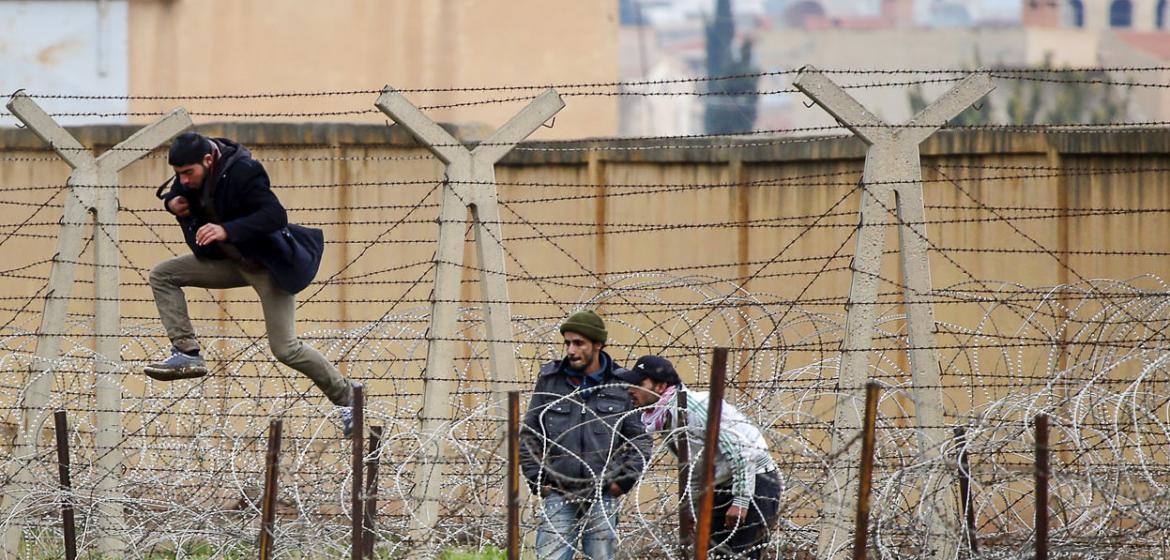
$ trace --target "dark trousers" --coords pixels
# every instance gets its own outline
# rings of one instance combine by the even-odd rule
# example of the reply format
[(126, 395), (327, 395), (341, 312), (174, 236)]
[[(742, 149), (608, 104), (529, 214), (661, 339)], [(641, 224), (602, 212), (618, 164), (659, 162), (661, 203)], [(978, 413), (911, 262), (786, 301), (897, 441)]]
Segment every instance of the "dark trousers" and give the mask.
[(759, 559), (768, 539), (770, 526), (774, 524), (779, 510), (779, 500), (781, 489), (778, 473), (774, 471), (756, 475), (755, 493), (748, 509), (748, 516), (733, 530), (725, 526), (725, 516), (732, 503), (733, 496), (730, 484), (716, 487), (712, 519), (711, 536), (712, 557), (716, 558)]

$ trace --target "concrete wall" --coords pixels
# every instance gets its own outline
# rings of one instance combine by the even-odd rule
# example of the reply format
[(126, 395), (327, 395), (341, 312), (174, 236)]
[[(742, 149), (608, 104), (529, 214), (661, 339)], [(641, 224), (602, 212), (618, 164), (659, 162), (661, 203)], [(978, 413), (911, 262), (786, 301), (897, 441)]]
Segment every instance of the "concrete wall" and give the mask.
[[(295, 92), (378, 89), (387, 84), (402, 88), (609, 82), (617, 80), (617, 3), (565, 0), (477, 1), (455, 0), (362, 0), (343, 4), (310, 1), (236, 2), (229, 0), (131, 1), (129, 12), (129, 90), (132, 95), (209, 95), (229, 93)], [(269, 113), (373, 109), (373, 95), (193, 102), (186, 104), (191, 111)], [(611, 135), (617, 132), (617, 98), (585, 98), (560, 115), (554, 129), (542, 130), (537, 137), (568, 138)], [(436, 110), (431, 114), (438, 120), (499, 126), (520, 108), (522, 101)], [(421, 106), (530, 95), (534, 92), (513, 90), (501, 92), (410, 94)], [(131, 103), (131, 112), (167, 111), (176, 103), (164, 100), (137, 100)], [(385, 117), (376, 112), (324, 119), (382, 123)], [(226, 119), (197, 116), (197, 122)], [(307, 120), (276, 116), (270, 120)]]
[[(0, 91), (24, 89), (31, 94), (106, 98), (41, 98), (43, 105), (67, 124), (142, 123), (180, 103), (166, 96), (363, 91), (376, 91), (388, 84), (400, 88), (437, 88), (568, 83), (608, 83), (618, 80), (617, 2), (454, 0), (359, 0), (342, 4), (304, 0), (273, 2), (234, 2), (222, 0), (25, 0), (0, 2)], [(372, 107), (374, 94), (186, 100), (197, 122), (233, 120), (384, 122), (384, 117)], [(534, 90), (411, 93), (420, 105), (456, 105), (488, 100), (507, 100), (432, 110), (435, 119), (498, 126), (508, 119)], [(539, 138), (576, 138), (614, 135), (618, 132), (617, 97), (583, 98), (560, 115), (555, 127), (540, 130)], [(13, 126), (17, 121), (0, 111), (0, 126)], [(329, 113), (316, 118), (305, 113)]]

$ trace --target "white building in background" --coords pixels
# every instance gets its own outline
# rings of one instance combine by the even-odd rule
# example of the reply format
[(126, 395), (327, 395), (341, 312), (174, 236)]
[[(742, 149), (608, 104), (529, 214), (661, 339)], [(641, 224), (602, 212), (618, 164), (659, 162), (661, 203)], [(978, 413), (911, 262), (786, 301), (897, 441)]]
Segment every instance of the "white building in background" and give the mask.
[[(834, 69), (958, 69), (991, 66), (1023, 68), (1050, 64), (1054, 67), (1153, 67), (1170, 65), (1170, 0), (764, 0), (762, 18), (737, 18), (737, 41), (749, 37), (755, 41), (755, 63), (763, 72), (776, 72), (761, 78), (760, 91), (777, 91), (791, 88), (789, 71), (807, 64)], [(643, 29), (642, 44), (654, 44), (654, 50), (635, 51), (630, 40), (622, 43), (623, 57), (639, 51), (648, 61), (644, 66), (661, 73), (665, 67), (681, 70), (683, 76), (703, 76), (704, 39), (701, 23), (685, 22)], [(817, 108), (806, 108), (802, 96), (789, 93), (761, 95), (756, 130), (814, 129), (835, 124), (833, 119)], [(701, 98), (687, 100), (689, 111), (646, 110), (625, 106), (622, 114), (639, 115), (639, 120), (621, 125), (623, 135), (663, 134), (676, 129), (678, 115), (692, 115), (693, 121), (687, 133), (701, 132)], [(1170, 87), (1129, 88), (1127, 121), (1170, 121)], [(855, 95), (878, 115), (892, 122), (910, 118), (909, 88), (883, 87), (852, 90)], [(1170, 84), (1166, 73), (1145, 73), (1139, 76), (1115, 75), (1114, 79)], [(994, 95), (992, 107), (1004, 108), (1011, 85), (1005, 81)], [(928, 100), (943, 92), (950, 84), (924, 84), (922, 93)], [(882, 79), (860, 75), (836, 75), (842, 83), (860, 83)], [(636, 80), (644, 76), (637, 68), (622, 64), (622, 79)], [(623, 104), (668, 103), (663, 98), (628, 97)], [(675, 121), (671, 124), (662, 121), (665, 114)], [(659, 60), (671, 60), (663, 67)]]
[[(640, 7), (646, 24), (654, 26), (664, 26), (675, 25), (688, 21), (701, 21), (714, 12), (715, 0), (623, 0)], [(764, 5), (766, 0), (733, 0), (733, 9), (736, 17), (751, 17), (762, 16), (765, 12)]]
[(802, 27), (856, 27), (865, 20), (876, 18), (896, 27), (967, 27), (989, 25), (1013, 25), (1094, 29), (1126, 29), (1136, 31), (1156, 31), (1170, 28), (1170, 1), (1166, 0), (765, 0), (765, 11), (776, 25)]
[[(673, 60), (661, 59), (646, 74), (646, 82), (660, 82), (623, 88), (625, 92), (646, 94), (633, 103), (622, 103), (620, 113), (620, 136), (681, 136), (701, 133), (702, 107), (697, 96), (688, 94), (695, 91), (694, 83), (672, 81), (685, 75)], [(681, 95), (659, 95), (673, 93)]]
[(1097, 30), (1112, 29), (1139, 31), (1165, 31), (1170, 29), (1167, 0), (1054, 0), (1042, 2), (1023, 2), (1023, 20), (1025, 25), (1040, 27), (1065, 27)]
[(880, 14), (882, 0), (766, 0), (766, 9), (769, 14), (778, 15), (783, 15), (788, 12), (819, 13), (828, 18), (852, 18), (875, 17)]
[(1019, 22), (1019, 3), (1008, 0), (765, 0), (766, 11), (776, 25), (788, 27), (859, 27), (885, 26), (904, 27), (969, 27), (988, 24), (999, 25)]
[[(0, 94), (6, 96), (21, 88), (30, 94), (113, 96), (123, 99), (37, 99), (38, 104), (51, 113), (127, 113), (128, 101), (124, 98), (129, 92), (128, 1), (79, 2), (75, 0), (40, 0), (33, 2), (0, 1)], [(57, 119), (63, 124), (126, 122), (127, 117), (65, 116)], [(14, 126), (17, 122), (14, 117), (3, 115), (0, 119), (0, 126)]]

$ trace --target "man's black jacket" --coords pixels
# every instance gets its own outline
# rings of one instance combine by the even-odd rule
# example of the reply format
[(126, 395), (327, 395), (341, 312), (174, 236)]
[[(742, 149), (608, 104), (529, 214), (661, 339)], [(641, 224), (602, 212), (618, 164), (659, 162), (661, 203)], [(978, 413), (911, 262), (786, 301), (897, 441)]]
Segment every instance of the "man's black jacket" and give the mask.
[(220, 149), (220, 156), (209, 171), (201, 189), (187, 189), (175, 178), (168, 193), (161, 196), (165, 208), (171, 198), (185, 196), (191, 211), (188, 217), (176, 217), (183, 230), (187, 244), (197, 257), (211, 259), (229, 258), (230, 249), (226, 249), (219, 243), (203, 246), (195, 244), (195, 232), (206, 223), (222, 224), (228, 235), (228, 243), (236, 248), (241, 257), (266, 268), (280, 288), (291, 293), (299, 292), (310, 283), (317, 273), (324, 248), (323, 236), (320, 230), (289, 224), (285, 209), (271, 189), (267, 173), (246, 148), (228, 139), (212, 139)]
[(621, 371), (603, 351), (603, 361), (607, 363), (599, 385), (584, 390), (569, 381), (569, 376), (574, 374), (561, 359), (543, 365), (522, 426), (521, 464), (523, 473), (535, 494), (545, 484), (563, 492), (585, 494), (597, 491), (606, 492), (610, 482), (617, 483), (624, 493), (629, 491), (639, 478), (651, 452), (652, 438), (647, 434), (627, 392), (628, 385), (615, 377), (615, 372)]

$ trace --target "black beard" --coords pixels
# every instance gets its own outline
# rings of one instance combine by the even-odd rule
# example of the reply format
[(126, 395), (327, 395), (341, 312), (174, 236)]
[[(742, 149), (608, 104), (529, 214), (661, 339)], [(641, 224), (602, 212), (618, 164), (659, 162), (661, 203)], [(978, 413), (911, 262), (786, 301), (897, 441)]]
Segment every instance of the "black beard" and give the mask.
[(201, 163), (200, 164), (203, 171), (203, 177), (200, 186), (201, 189), (205, 185), (208, 180), (210, 172), (210, 167)]

